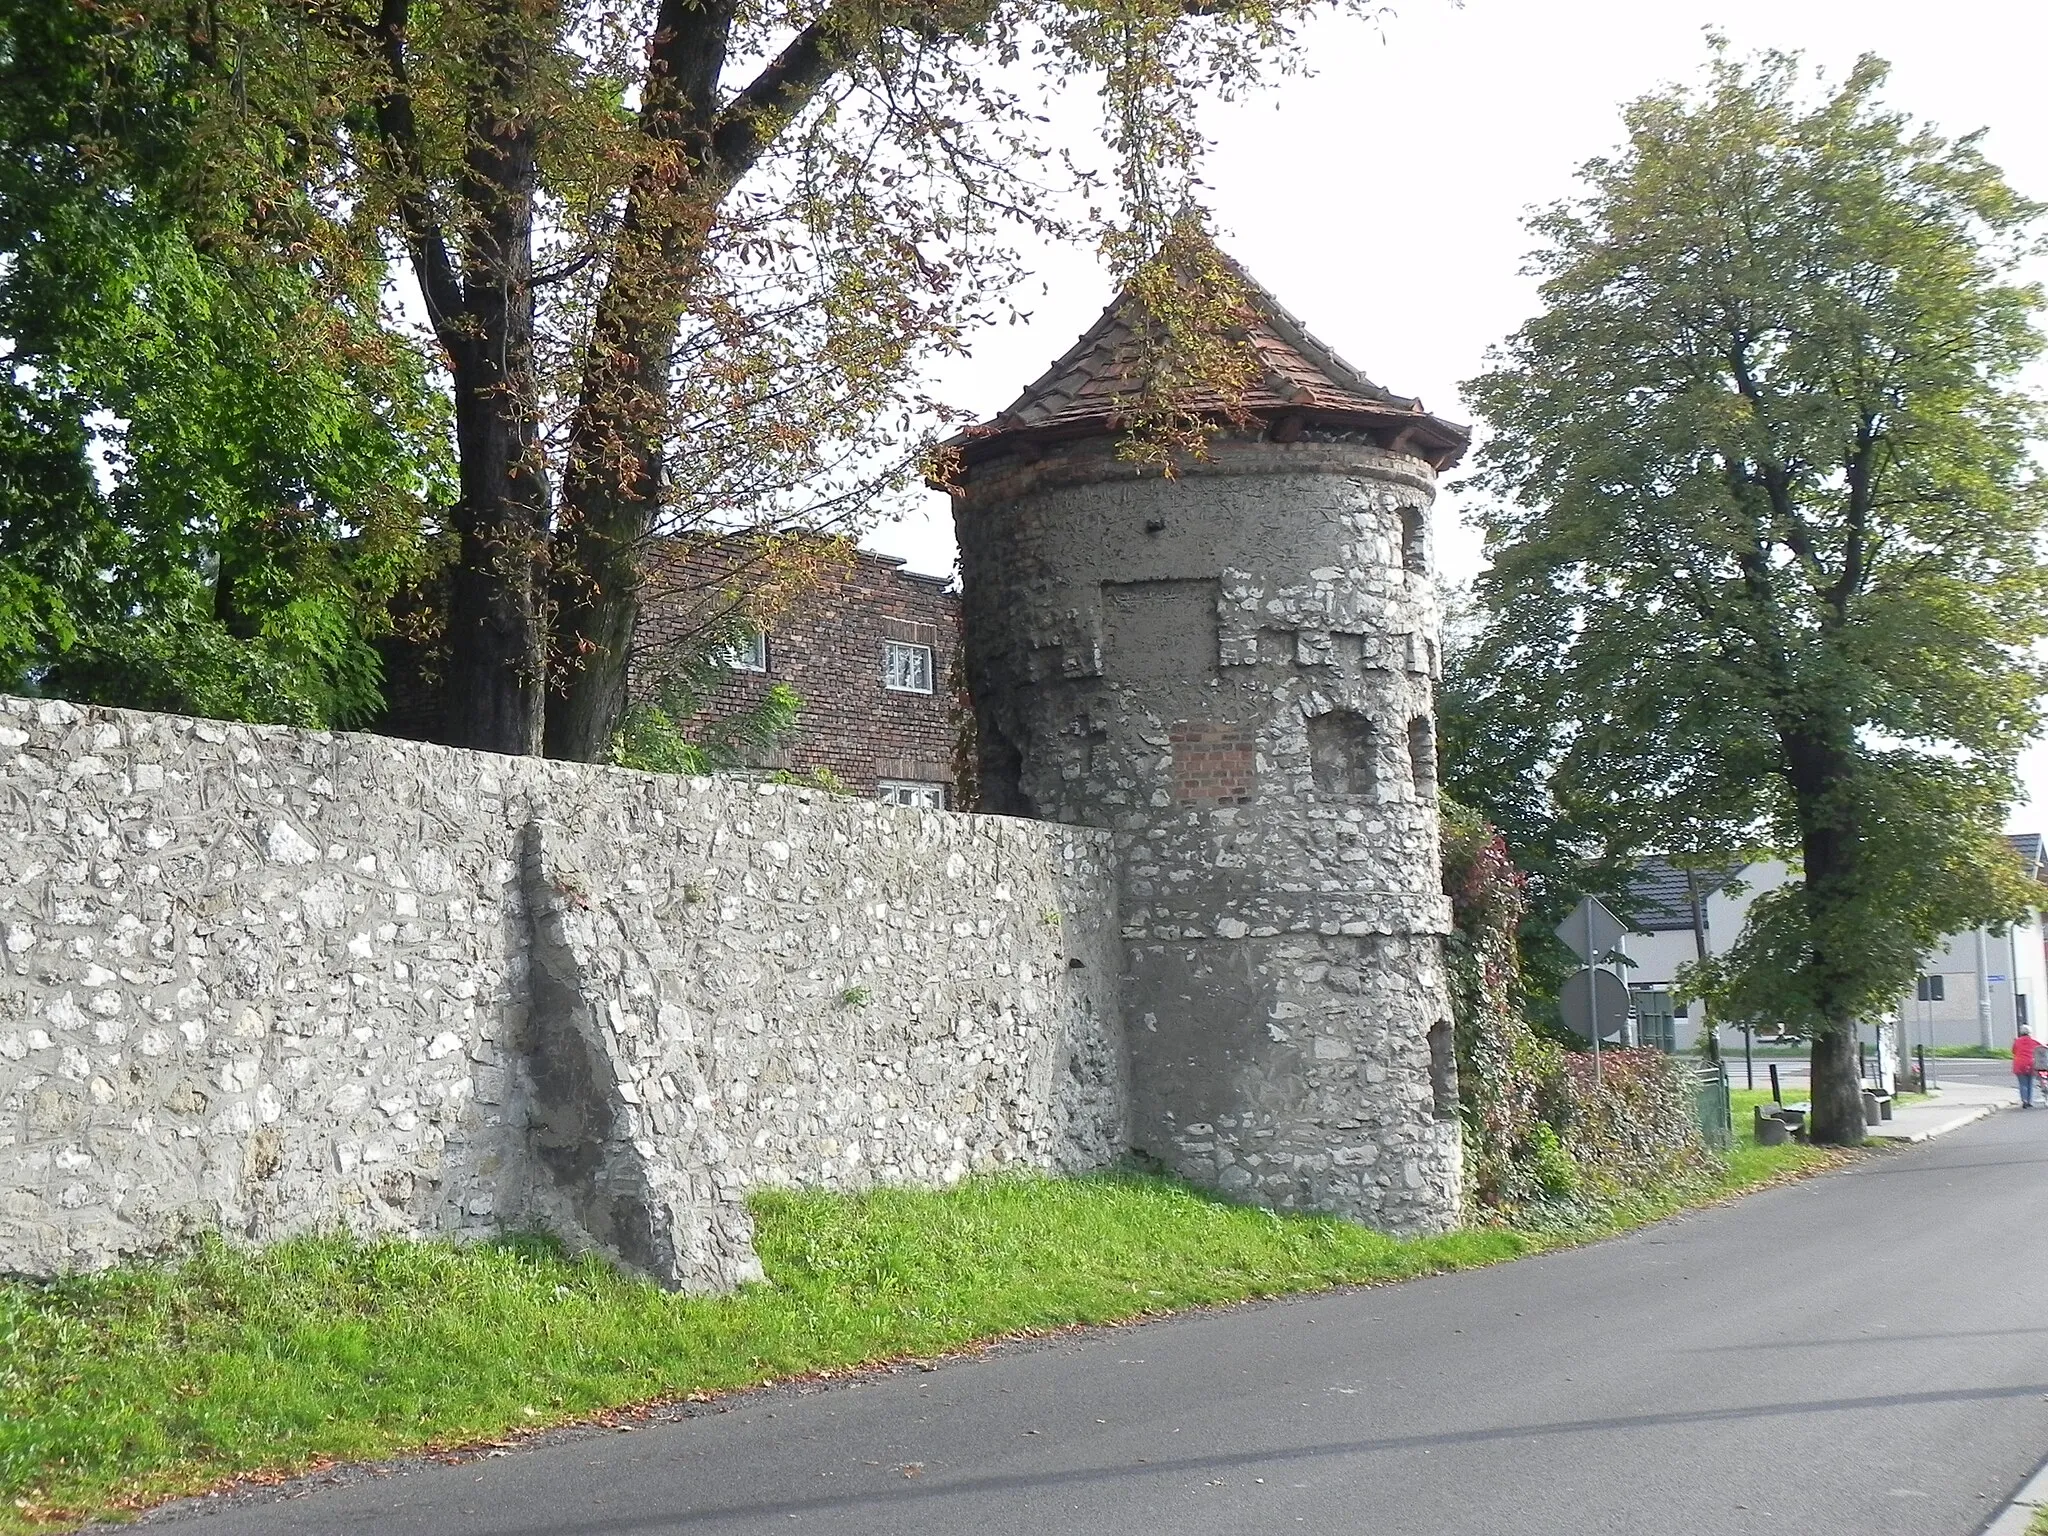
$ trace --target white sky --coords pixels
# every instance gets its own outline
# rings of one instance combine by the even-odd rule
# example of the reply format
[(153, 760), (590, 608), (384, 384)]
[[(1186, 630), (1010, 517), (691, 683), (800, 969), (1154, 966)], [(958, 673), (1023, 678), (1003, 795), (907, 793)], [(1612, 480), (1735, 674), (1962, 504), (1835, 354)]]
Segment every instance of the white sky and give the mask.
[[(1619, 142), (1618, 105), (1668, 81), (1697, 79), (1706, 57), (1702, 29), (1721, 30), (1738, 51), (1797, 50), (1838, 77), (1860, 52), (1875, 52), (1894, 66), (1887, 100), (1952, 134), (1987, 128), (1986, 151), (2021, 191), (2048, 201), (2048, 7), (2035, 0), (1952, 0), (1938, 8), (1892, 0), (1566, 0), (1397, 0), (1398, 13), (1378, 29), (1359, 21), (1327, 21), (1309, 34), (1315, 76), (1287, 81), (1246, 105), (1212, 112), (1211, 202), (1225, 246), (1319, 336), (1388, 389), (1421, 396), (1437, 413), (1468, 420), (1456, 384), (1480, 371), (1485, 350), (1534, 312), (1534, 284), (1519, 271), (1531, 242), (1519, 223), (1524, 210), (1571, 193), (1575, 167)], [(948, 398), (984, 417), (1002, 407), (1090, 324), (1110, 295), (1092, 254), (1046, 250), (1033, 260), (1047, 291), (1025, 303), (1033, 322), (983, 333), (969, 359), (951, 361), (938, 380)], [(864, 541), (930, 572), (949, 571), (955, 553), (946, 502), (938, 497)], [(1448, 497), (1438, 502), (1437, 549), (1446, 574), (1466, 580), (1480, 567), (1479, 542)], [(2023, 761), (2027, 802), (2014, 807), (2013, 827), (2039, 831), (2048, 823), (2048, 747), (2035, 747)]]

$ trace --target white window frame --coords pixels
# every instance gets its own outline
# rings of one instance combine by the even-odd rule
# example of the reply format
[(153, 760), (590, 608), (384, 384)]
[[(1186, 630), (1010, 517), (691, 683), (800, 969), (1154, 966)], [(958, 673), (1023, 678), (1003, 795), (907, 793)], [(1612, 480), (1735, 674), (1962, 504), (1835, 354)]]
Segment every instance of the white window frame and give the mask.
[[(933, 646), (896, 640), (884, 640), (882, 658), (883, 681), (887, 691), (930, 695), (934, 693), (935, 660)], [(922, 682), (899, 680), (906, 677), (914, 677), (921, 672)], [(905, 667), (913, 658), (922, 659)]]
[(730, 670), (754, 673), (766, 673), (768, 669), (768, 653), (765, 632), (757, 632), (748, 639), (742, 640), (725, 649), (723, 661)]
[(910, 808), (946, 810), (947, 786), (939, 782), (882, 779), (878, 781), (878, 799), (885, 803)]

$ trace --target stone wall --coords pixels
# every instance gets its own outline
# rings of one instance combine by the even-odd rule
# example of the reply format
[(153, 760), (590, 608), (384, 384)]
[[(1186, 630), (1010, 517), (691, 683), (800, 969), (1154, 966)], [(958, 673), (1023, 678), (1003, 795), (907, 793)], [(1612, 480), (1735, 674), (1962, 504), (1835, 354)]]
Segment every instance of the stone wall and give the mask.
[(1108, 839), (1084, 829), (901, 809), (802, 789), (659, 777), (408, 744), (0, 698), (0, 1270), (47, 1275), (165, 1249), (206, 1230), (257, 1243), (311, 1230), (471, 1234), (538, 1225), (675, 1286), (716, 1288), (756, 1273), (743, 1195), (769, 1185), (944, 1184), (977, 1169), (1095, 1167), (1127, 1144)]
[(1133, 1143), (1190, 1179), (1273, 1207), (1329, 1211), (1396, 1231), (1440, 1229), (1458, 1219), (1461, 1174), (1451, 1017), (1441, 941), (1451, 922), (1439, 866), (1432, 689), (1440, 623), (1426, 545), (1434, 476), (1424, 460), (1355, 440), (1268, 442), (1226, 437), (1172, 480), (1117, 459), (1113, 438), (1096, 437), (984, 459), (954, 503), (965, 589), (967, 671), (978, 715), (983, 801), (992, 810), (1110, 829), (1121, 865), (1122, 1007), (1131, 1059)]

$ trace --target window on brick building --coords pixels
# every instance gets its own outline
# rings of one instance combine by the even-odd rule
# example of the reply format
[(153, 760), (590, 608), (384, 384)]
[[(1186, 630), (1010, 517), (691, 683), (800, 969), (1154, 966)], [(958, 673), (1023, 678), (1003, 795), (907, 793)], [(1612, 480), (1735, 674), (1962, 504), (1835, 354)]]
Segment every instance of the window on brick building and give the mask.
[(732, 670), (760, 673), (768, 671), (768, 658), (765, 633), (757, 633), (736, 642), (725, 650), (723, 658), (725, 665)]
[(887, 690), (925, 694), (933, 694), (933, 650), (931, 646), (886, 640), (883, 645), (883, 679)]
[(878, 783), (878, 798), (885, 803), (914, 808), (941, 810), (946, 809), (946, 786), (941, 783), (883, 779)]

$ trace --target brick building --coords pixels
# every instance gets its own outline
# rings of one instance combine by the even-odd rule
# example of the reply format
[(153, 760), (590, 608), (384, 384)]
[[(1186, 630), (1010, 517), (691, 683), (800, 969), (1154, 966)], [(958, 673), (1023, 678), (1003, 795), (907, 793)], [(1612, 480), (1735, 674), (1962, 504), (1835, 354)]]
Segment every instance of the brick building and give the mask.
[[(756, 705), (770, 686), (784, 683), (803, 700), (797, 728), (761, 766), (805, 773), (825, 767), (855, 793), (936, 808), (953, 804), (954, 747), (959, 727), (951, 687), (960, 631), (960, 600), (947, 579), (906, 571), (901, 560), (857, 549), (847, 559), (820, 561), (816, 582), (771, 609), (756, 642), (740, 649), (703, 705), (703, 718), (718, 718)], [(736, 595), (759, 582), (747, 567), (760, 558), (760, 545), (736, 539), (668, 541), (651, 558), (632, 664), (633, 696), (648, 699), (660, 685), (664, 658), (702, 633), (709, 619), (746, 603)]]

